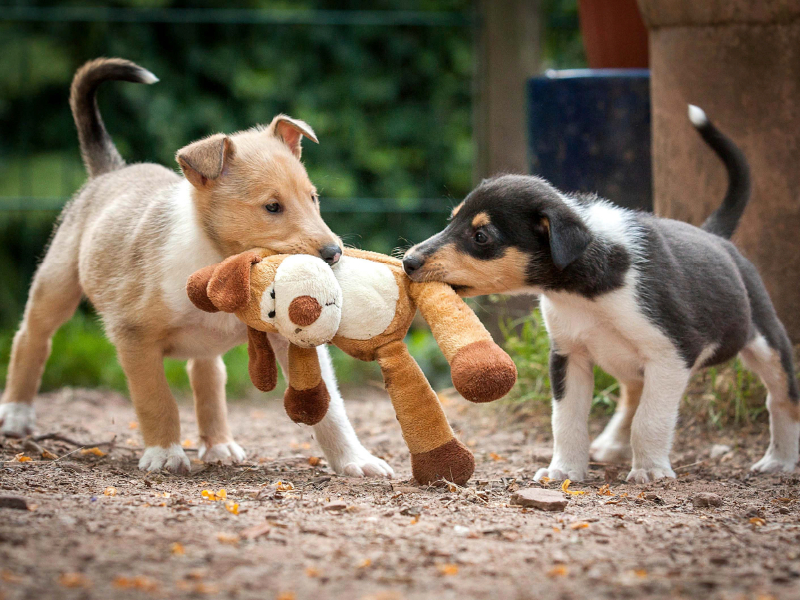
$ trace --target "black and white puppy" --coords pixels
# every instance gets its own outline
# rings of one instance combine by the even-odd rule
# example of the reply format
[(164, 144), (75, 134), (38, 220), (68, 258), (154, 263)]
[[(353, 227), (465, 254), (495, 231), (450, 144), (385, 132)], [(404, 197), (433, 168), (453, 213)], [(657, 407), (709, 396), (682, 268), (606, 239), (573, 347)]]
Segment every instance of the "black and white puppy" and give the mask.
[[(749, 168), (742, 152), (711, 124), (702, 110), (690, 105), (690, 121), (727, 167), (730, 185), (723, 203), (701, 227), (624, 209), (594, 196), (565, 194), (538, 177), (506, 175), (484, 181), (455, 209), (445, 230), (408, 250), (404, 259), (405, 271), (415, 281), (439, 280), (453, 285), (464, 297), (495, 293), (538, 293), (540, 306), (551, 341), (550, 370), (554, 398), (553, 409), (554, 456), (548, 468), (539, 469), (535, 478), (582, 480), (587, 474), (590, 452), (597, 461), (633, 459), (628, 480), (643, 483), (663, 477), (675, 477), (669, 458), (681, 398), (692, 374), (700, 368), (725, 362), (739, 354), (746, 365), (761, 377), (768, 391), (771, 439), (766, 455), (751, 467), (760, 472), (791, 471), (797, 465), (800, 440), (800, 405), (791, 344), (754, 266), (729, 242), (750, 196)], [(620, 380), (622, 395), (615, 414), (603, 433), (590, 446), (588, 418), (592, 398), (594, 364)]]

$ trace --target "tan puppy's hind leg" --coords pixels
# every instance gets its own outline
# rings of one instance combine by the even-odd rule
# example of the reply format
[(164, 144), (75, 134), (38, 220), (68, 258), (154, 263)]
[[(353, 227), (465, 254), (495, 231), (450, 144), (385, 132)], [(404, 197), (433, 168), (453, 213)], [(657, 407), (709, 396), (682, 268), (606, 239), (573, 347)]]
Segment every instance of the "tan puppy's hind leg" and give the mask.
[(46, 361), (51, 350), (51, 338), (59, 327), (71, 317), (79, 304), (82, 293), (78, 277), (77, 264), (69, 258), (72, 254), (69, 240), (59, 232), (33, 280), (23, 319), (13, 341), (6, 385), (0, 406), (0, 433), (12, 437), (21, 437), (30, 433), (33, 429), (35, 420), (32, 401), (38, 390)]
[(416, 480), (423, 484), (430, 484), (442, 478), (463, 486), (472, 475), (475, 466), (473, 454), (456, 439), (435, 393), (419, 367), (402, 342), (394, 341), (376, 350), (377, 360), (383, 373), (386, 389), (390, 396), (407, 445), (412, 455), (412, 472)]
[(163, 468), (175, 472), (189, 472), (190, 464), (180, 444), (180, 423), (177, 403), (171, 393), (165, 376), (163, 362), (163, 354), (154, 344), (122, 342), (117, 344), (119, 361), (127, 377), (131, 397), (138, 418), (146, 449), (139, 463), (139, 469), (151, 471), (159, 470)]
[(233, 440), (228, 423), (225, 387), (227, 375), (222, 356), (209, 359), (190, 359), (187, 363), (187, 371), (193, 392), (200, 439), (198, 457), (207, 463), (220, 462), (240, 462), (246, 458), (246, 452)]

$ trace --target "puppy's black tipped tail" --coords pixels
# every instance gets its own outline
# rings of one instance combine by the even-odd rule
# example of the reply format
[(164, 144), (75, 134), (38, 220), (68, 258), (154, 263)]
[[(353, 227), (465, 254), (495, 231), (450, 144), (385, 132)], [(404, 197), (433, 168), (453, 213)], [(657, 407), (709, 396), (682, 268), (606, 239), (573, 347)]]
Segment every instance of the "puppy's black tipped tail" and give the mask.
[(76, 73), (71, 86), (70, 105), (77, 128), (82, 157), (90, 177), (94, 177), (119, 169), (125, 165), (105, 127), (97, 105), (96, 92), (100, 84), (108, 80), (117, 80), (148, 84), (156, 83), (159, 79), (147, 70), (127, 60), (116, 58), (99, 58), (91, 61), (82, 66)]
[(748, 202), (751, 192), (751, 184), (749, 167), (746, 158), (740, 149), (711, 123), (702, 109), (693, 105), (689, 105), (688, 110), (689, 119), (705, 141), (719, 157), (725, 165), (728, 175), (728, 189), (722, 204), (702, 225), (702, 229), (727, 239), (730, 239), (737, 227)]

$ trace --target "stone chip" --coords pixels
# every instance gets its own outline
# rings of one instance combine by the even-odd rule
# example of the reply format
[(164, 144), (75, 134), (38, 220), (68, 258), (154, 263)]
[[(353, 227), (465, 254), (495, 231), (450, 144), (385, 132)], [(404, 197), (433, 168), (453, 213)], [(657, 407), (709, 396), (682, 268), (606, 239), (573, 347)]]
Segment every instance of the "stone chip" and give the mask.
[(563, 493), (559, 491), (540, 488), (528, 488), (520, 490), (512, 495), (510, 500), (510, 504), (530, 508), (535, 508), (546, 511), (563, 511), (570, 501), (564, 497)]

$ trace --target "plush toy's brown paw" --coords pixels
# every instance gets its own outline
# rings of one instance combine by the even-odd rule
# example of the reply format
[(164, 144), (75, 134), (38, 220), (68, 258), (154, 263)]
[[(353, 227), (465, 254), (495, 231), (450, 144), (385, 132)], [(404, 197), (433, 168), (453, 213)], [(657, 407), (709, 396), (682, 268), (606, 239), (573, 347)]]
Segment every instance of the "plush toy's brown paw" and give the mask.
[(474, 472), (475, 463), (473, 454), (458, 440), (454, 438), (439, 447), (427, 452), (411, 455), (412, 473), (415, 479), (421, 484), (426, 485), (442, 479), (464, 486)]
[(473, 402), (488, 402), (501, 398), (508, 393), (516, 382), (517, 370), (515, 365), (511, 359), (497, 344), (490, 340), (484, 340), (467, 345), (456, 353), (451, 363), (451, 373), (454, 386), (463, 397)]
[(318, 385), (313, 388), (302, 390), (296, 390), (290, 386), (287, 387), (284, 398), (284, 404), (286, 412), (294, 422), (309, 425), (314, 425), (318, 423), (323, 419), (327, 412), (330, 400), (330, 396), (323, 380)]

